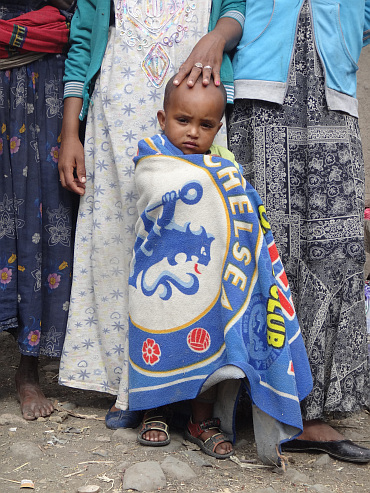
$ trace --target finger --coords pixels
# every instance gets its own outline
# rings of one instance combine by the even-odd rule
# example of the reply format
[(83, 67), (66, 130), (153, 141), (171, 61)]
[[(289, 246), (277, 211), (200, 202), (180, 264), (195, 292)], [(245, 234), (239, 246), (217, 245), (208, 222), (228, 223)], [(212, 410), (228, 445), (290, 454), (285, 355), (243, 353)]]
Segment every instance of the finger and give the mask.
[(220, 86), (221, 81), (220, 76), (220, 72), (219, 68), (217, 69), (214, 68), (213, 71), (214, 84), (217, 86)]
[(202, 73), (203, 69), (202, 67), (194, 65), (191, 71), (187, 81), (187, 85), (192, 88)]
[(64, 173), (60, 168), (59, 171), (59, 181), (64, 188), (65, 186), (65, 182)]
[(74, 167), (71, 167), (71, 168), (64, 172), (63, 175), (63, 181), (61, 181), (62, 185), (68, 190), (79, 195), (83, 195), (84, 191), (85, 185), (79, 182), (78, 178), (75, 178), (74, 173)]
[(85, 167), (84, 158), (83, 157), (79, 159), (78, 160), (76, 170), (77, 180), (79, 183), (84, 185), (86, 182), (86, 171)]
[(211, 79), (212, 71), (212, 67), (209, 65), (205, 65), (203, 68), (203, 85), (205, 86), (209, 85)]
[(181, 83), (191, 71), (193, 65), (192, 65), (188, 63), (184, 63), (184, 64), (180, 66), (179, 70), (174, 79), (173, 84), (179, 86)]

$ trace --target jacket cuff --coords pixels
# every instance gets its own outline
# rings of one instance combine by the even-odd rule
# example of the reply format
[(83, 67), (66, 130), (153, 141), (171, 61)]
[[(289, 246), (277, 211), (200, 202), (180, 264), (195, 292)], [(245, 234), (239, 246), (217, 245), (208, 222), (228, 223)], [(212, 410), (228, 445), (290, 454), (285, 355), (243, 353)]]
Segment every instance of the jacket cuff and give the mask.
[(64, 99), (70, 97), (77, 97), (82, 98), (83, 96), (83, 92), (84, 82), (70, 81), (71, 82), (66, 82), (64, 88)]
[(225, 12), (221, 17), (221, 18), (225, 17), (229, 17), (234, 19), (237, 21), (238, 21), (242, 28), (244, 27), (245, 16), (243, 14), (236, 10), (232, 10)]

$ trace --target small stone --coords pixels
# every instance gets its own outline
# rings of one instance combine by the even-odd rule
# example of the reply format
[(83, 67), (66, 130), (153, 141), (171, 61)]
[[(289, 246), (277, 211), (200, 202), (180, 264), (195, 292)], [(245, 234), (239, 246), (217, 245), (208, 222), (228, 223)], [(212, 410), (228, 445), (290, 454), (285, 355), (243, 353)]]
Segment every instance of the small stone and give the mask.
[(145, 462), (137, 463), (129, 467), (124, 474), (122, 488), (124, 489), (131, 489), (139, 491), (147, 491), (151, 492), (166, 486), (166, 478), (158, 462), (152, 461), (147, 461)]
[(39, 447), (35, 443), (31, 442), (18, 442), (13, 444), (10, 448), (10, 452), (11, 456), (15, 457), (24, 458), (29, 460), (41, 457), (43, 456), (43, 454)]
[(27, 421), (20, 417), (16, 415), (10, 414), (1, 414), (0, 417), (0, 426), (7, 426), (12, 425), (23, 426), (27, 426)]
[(49, 417), (49, 421), (55, 423), (62, 423), (63, 419), (58, 415), (52, 415)]
[(67, 402), (59, 402), (58, 404), (58, 408), (61, 410), (72, 411), (77, 408), (77, 405), (75, 403), (66, 401)]
[(107, 443), (111, 442), (111, 437), (109, 436), (100, 435), (95, 438), (95, 441), (103, 443)]
[(108, 452), (105, 450), (96, 450), (92, 452), (93, 455), (97, 455), (101, 457), (106, 457), (108, 456)]
[(161, 464), (161, 467), (165, 474), (171, 477), (181, 481), (185, 481), (190, 480), (195, 478), (196, 476), (195, 472), (192, 470), (188, 464), (168, 455)]
[(319, 456), (319, 458), (311, 465), (314, 467), (321, 467), (330, 465), (333, 462), (328, 454), (323, 454)]
[(129, 449), (130, 448), (126, 445), (122, 444), (118, 444), (116, 447), (116, 451), (119, 453), (124, 454), (128, 453)]
[(312, 486), (311, 485), (310, 491), (320, 493), (329, 493), (333, 490), (330, 489), (324, 485), (320, 484), (316, 484)]
[(44, 417), (41, 416), (37, 418), (37, 422), (45, 422), (48, 420)]
[(85, 485), (78, 488), (77, 493), (96, 493), (100, 492), (100, 487), (96, 485)]
[(63, 420), (61, 421), (65, 421), (68, 417), (68, 412), (66, 411), (62, 411), (58, 412), (57, 416), (58, 416)]
[(192, 461), (195, 465), (202, 467), (212, 467), (213, 465), (211, 462), (205, 459), (207, 457), (204, 453), (202, 455), (195, 451), (189, 450), (185, 451), (180, 452), (186, 457)]
[(137, 430), (133, 429), (125, 428), (120, 428), (115, 431), (112, 435), (112, 441), (115, 442), (136, 442), (137, 436)]
[(127, 462), (121, 462), (116, 468), (119, 473), (124, 473), (127, 468), (129, 465), (129, 463)]
[(292, 483), (296, 483), (309, 484), (310, 481), (308, 476), (293, 468), (288, 468), (285, 474), (286, 478)]

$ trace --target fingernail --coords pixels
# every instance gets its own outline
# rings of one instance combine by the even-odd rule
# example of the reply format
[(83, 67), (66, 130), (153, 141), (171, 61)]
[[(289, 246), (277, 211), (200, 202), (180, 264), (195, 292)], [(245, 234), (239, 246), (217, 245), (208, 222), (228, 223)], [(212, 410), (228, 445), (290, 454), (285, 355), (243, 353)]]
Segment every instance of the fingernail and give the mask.
[(220, 85), (220, 81), (215, 81), (215, 85), (218, 86)]
[(174, 80), (173, 83), (174, 85), (178, 85), (179, 81), (178, 83), (178, 80)]
[(86, 177), (82, 177), (81, 180), (82, 183), (85, 183), (86, 181)]

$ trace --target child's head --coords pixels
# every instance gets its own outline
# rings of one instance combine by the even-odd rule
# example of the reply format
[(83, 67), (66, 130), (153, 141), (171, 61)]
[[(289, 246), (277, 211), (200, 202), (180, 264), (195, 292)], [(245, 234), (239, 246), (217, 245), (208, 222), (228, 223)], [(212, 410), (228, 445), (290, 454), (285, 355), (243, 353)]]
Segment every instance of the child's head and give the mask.
[(174, 145), (185, 154), (202, 154), (208, 151), (217, 133), (222, 125), (221, 120), (224, 113), (227, 98), (225, 90), (223, 86), (216, 87), (211, 79), (209, 86), (203, 86), (202, 82), (199, 78), (194, 87), (188, 88), (186, 79), (178, 86), (174, 86), (172, 77), (167, 84), (165, 91), (164, 102), (164, 109), (157, 112), (157, 116), (161, 129), (170, 141)]

